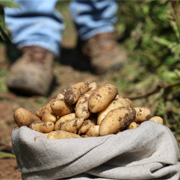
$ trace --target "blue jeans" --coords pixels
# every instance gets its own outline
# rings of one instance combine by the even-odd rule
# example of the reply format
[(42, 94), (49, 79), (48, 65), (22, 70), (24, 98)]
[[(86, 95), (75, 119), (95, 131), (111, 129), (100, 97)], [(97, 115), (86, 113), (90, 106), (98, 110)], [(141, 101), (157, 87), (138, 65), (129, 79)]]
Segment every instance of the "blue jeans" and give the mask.
[[(56, 4), (58, 0), (13, 0), (18, 3), (21, 9), (16, 8), (14, 9), (9, 8), (5, 8), (5, 21), (8, 29), (10, 30), (13, 43), (17, 44), (18, 48), (21, 48), (25, 46), (39, 46), (49, 50), (55, 54), (55, 55), (59, 55), (60, 46), (61, 44), (62, 38), (61, 34), (65, 27), (63, 23), (63, 17), (55, 9)], [(78, 34), (81, 38), (81, 39), (85, 40), (97, 34), (105, 32), (114, 32), (114, 25), (117, 20), (116, 16), (117, 8), (117, 4), (115, 0), (77, 0), (70, 2), (69, 7), (72, 19), (77, 29)]]

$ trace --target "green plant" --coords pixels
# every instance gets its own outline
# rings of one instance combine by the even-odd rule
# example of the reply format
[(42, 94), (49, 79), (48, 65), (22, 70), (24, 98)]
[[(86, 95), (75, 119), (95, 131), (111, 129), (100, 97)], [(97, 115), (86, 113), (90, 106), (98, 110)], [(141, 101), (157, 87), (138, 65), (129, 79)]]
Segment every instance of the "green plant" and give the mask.
[(12, 0), (1, 0), (0, 3), (0, 36), (1, 40), (6, 41), (10, 41), (10, 38), (9, 38), (5, 23), (4, 12), (4, 7), (15, 8), (20, 8), (19, 5)]

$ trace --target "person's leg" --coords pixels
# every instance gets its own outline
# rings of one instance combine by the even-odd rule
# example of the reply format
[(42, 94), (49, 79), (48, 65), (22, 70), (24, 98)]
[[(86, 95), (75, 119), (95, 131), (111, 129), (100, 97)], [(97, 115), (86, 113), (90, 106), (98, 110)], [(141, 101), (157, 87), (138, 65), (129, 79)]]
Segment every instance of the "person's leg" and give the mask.
[(13, 43), (17, 44), (19, 48), (21, 48), (25, 46), (39, 46), (53, 52), (53, 54), (58, 55), (59, 53), (60, 46), (61, 40), (61, 34), (64, 29), (63, 20), (62, 16), (56, 11), (55, 12), (55, 8), (57, 1), (58, 0), (49, 0), (51, 1), (43, 0), (15, 0), (19, 5), (22, 9), (14, 8), (5, 8), (5, 21), (8, 29), (9, 29)]
[(52, 67), (54, 59), (54, 57), (59, 55), (61, 39), (61, 34), (64, 28), (63, 21), (62, 17), (55, 11), (55, 7), (57, 0), (15, 0), (20, 5), (21, 9), (17, 9), (5, 8), (5, 20), (11, 36), (12, 42), (16, 44), (18, 48), (22, 51), (22, 57), (20, 58), (11, 66), (7, 81), (9, 89), (27, 94), (34, 95), (48, 95), (53, 79)]
[(113, 34), (114, 30), (115, 30), (114, 25), (117, 21), (116, 13), (118, 9), (117, 2), (114, 0), (91, 0), (87, 1), (83, 0), (77, 0), (70, 3), (70, 8), (71, 16), (77, 29), (82, 53), (89, 57), (94, 73), (101, 74), (106, 72), (110, 70), (116, 70), (121, 68), (123, 62), (127, 60), (127, 57), (124, 51), (121, 50), (118, 46), (115, 38)]

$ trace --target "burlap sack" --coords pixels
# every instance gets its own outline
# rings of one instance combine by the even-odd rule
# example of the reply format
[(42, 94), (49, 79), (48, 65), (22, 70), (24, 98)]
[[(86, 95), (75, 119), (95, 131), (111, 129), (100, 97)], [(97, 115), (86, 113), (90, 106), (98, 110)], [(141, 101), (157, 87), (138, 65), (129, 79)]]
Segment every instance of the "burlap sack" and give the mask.
[(26, 180), (46, 180), (63, 179), (86, 180), (92, 179), (105, 180), (115, 179), (118, 180), (143, 180), (147, 179), (180, 180), (180, 162), (178, 162), (178, 153), (179, 153), (176, 140), (171, 131), (166, 126), (153, 122), (148, 121), (141, 124), (137, 129), (127, 130), (117, 135), (111, 135), (99, 137), (76, 139), (60, 139), (54, 140), (46, 138), (46, 135), (32, 130), (26, 127), (22, 127), (12, 132), (12, 143), (15, 155), (16, 155), (19, 170), (22, 174), (22, 178)]

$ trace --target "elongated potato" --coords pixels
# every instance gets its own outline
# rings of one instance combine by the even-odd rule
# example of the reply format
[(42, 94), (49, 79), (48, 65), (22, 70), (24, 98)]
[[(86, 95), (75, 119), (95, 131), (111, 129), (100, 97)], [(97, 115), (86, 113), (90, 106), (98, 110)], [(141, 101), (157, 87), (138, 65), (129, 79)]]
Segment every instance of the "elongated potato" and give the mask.
[(118, 96), (117, 94), (117, 96), (114, 100), (110, 102), (106, 108), (98, 113), (97, 122), (98, 125), (100, 125), (100, 124), (104, 118), (107, 114), (109, 112), (114, 109), (118, 108), (119, 107), (130, 107), (130, 105), (122, 96)]
[(16, 123), (19, 127), (24, 126), (29, 126), (32, 122), (36, 121), (40, 121), (41, 123), (41, 119), (34, 114), (30, 111), (26, 110), (28, 109), (23, 108), (19, 108), (15, 110), (13, 114), (14, 119)]
[(99, 130), (99, 125), (94, 125), (96, 126), (92, 126), (88, 131), (84, 137), (86, 138), (87, 137), (98, 137), (100, 135)]
[(97, 113), (105, 109), (111, 101), (115, 98), (118, 93), (118, 92), (117, 88), (113, 85), (109, 83), (106, 83), (106, 84), (102, 86), (97, 89), (90, 95), (89, 100), (89, 108), (92, 113)]
[(80, 97), (77, 102), (75, 108), (75, 113), (78, 118), (82, 118), (87, 119), (90, 117), (91, 113), (89, 109), (88, 102), (88, 100), (90, 96), (94, 91), (92, 90), (90, 91), (89, 91), (85, 93), (81, 96)]
[(54, 129), (54, 123), (52, 122), (33, 122), (32, 124), (31, 122), (30, 128), (36, 131), (44, 133), (48, 133), (53, 131)]
[(66, 115), (73, 112), (74, 110), (74, 106), (69, 105), (63, 100), (65, 99), (60, 99), (56, 98), (55, 100), (50, 103), (50, 106), (52, 110), (56, 115), (61, 117), (62, 116)]
[(150, 119), (149, 120), (149, 121), (153, 121), (163, 125), (164, 123), (163, 124), (163, 119), (159, 116), (155, 116)]
[(76, 119), (66, 122), (60, 124), (60, 130), (67, 131), (67, 132), (76, 133), (76, 130), (77, 132), (82, 125), (84, 121), (84, 119), (82, 118), (76, 118)]
[(88, 91), (97, 89), (98, 87), (96, 82), (90, 82), (88, 87)]
[(51, 132), (47, 135), (47, 139), (67, 139), (78, 138), (82, 138), (82, 137), (76, 134), (64, 131), (60, 130)]
[(89, 85), (89, 83), (85, 82), (80, 82), (76, 84), (75, 84), (72, 86), (65, 92), (64, 97), (65, 102), (70, 105), (75, 104), (78, 100), (80, 96), (84, 94), (84, 93), (88, 91)]
[(57, 119), (57, 115), (53, 114), (55, 113), (49, 112), (45, 112), (47, 113), (43, 114), (42, 118), (42, 122), (45, 122), (50, 121), (51, 122), (56, 123)]
[(45, 114), (47, 112), (53, 112), (50, 106), (51, 102), (54, 101), (55, 98), (52, 99), (43, 106), (36, 111), (36, 115), (40, 118), (42, 118), (43, 114)]
[(135, 117), (134, 122), (141, 123), (150, 119), (151, 115), (151, 112), (149, 108), (145, 107), (134, 107), (134, 108), (136, 111), (136, 119)]
[(75, 113), (71, 113), (69, 114), (68, 114), (64, 116), (61, 117), (55, 124), (55, 129), (54, 127), (55, 131), (57, 130), (60, 130), (61, 125), (59, 124), (66, 122), (76, 119), (76, 114)]
[(85, 120), (80, 128), (78, 132), (79, 135), (82, 134), (88, 133), (87, 132), (91, 127), (96, 125), (96, 119), (91, 120), (89, 119), (87, 120)]
[(115, 134), (119, 131), (121, 131), (127, 127), (135, 118), (136, 112), (135, 110), (131, 108), (120, 107), (115, 109), (114, 109), (109, 112), (105, 117), (103, 120), (100, 125), (100, 136), (102, 136), (110, 134)]

